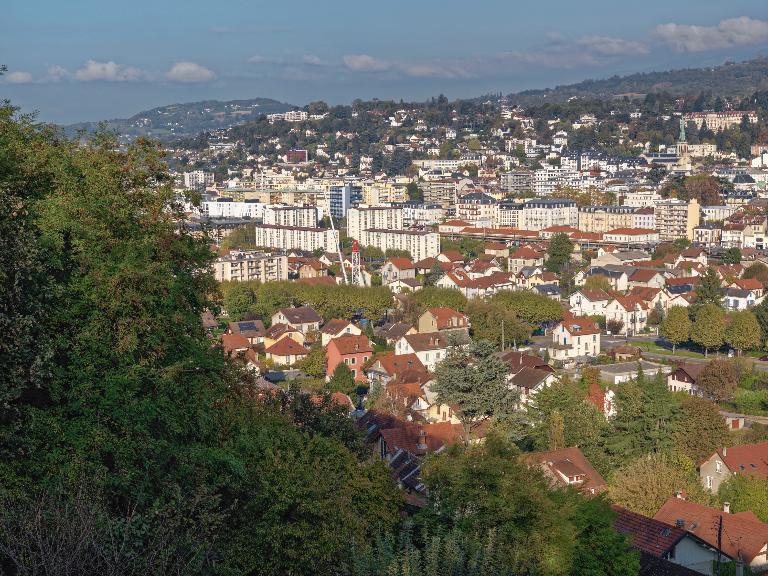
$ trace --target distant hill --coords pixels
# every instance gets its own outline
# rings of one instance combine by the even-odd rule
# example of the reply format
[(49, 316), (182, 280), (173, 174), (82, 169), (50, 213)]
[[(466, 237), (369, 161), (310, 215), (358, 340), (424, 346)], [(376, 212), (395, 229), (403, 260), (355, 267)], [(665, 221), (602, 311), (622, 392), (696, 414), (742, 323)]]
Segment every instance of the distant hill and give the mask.
[[(188, 103), (168, 105), (141, 112), (127, 119), (116, 119), (105, 121), (108, 128), (117, 131), (123, 138), (133, 138), (139, 136), (148, 136), (160, 139), (166, 139), (193, 135), (203, 131), (228, 128), (234, 125), (255, 120), (261, 115), (284, 112), (296, 108), (289, 104), (266, 98), (253, 98), (255, 99), (224, 101), (210, 100)], [(84, 122), (63, 127), (68, 136), (75, 136), (79, 130), (93, 131), (99, 126), (100, 122)]]
[(554, 88), (531, 90), (511, 94), (507, 97), (511, 102), (523, 105), (533, 105), (545, 102), (560, 102), (572, 97), (586, 97), (609, 98), (624, 95), (643, 95), (653, 92), (666, 92), (676, 95), (697, 95), (702, 92), (711, 91), (713, 96), (734, 97), (743, 97), (752, 95), (756, 90), (768, 90), (768, 58), (763, 57), (739, 63), (729, 62), (717, 67), (681, 69), (661, 72), (639, 73), (626, 76), (616, 76), (600, 80), (586, 80), (575, 84), (559, 86)]

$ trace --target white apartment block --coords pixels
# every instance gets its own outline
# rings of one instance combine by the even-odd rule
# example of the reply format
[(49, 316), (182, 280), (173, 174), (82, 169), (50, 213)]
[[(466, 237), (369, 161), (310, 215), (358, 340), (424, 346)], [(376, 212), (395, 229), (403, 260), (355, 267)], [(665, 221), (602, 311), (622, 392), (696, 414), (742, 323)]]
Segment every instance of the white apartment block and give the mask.
[(257, 246), (286, 250), (297, 249), (311, 252), (320, 249), (326, 252), (333, 252), (337, 251), (338, 232), (330, 229), (307, 227), (297, 227), (266, 225), (255, 226), (255, 237), (254, 241)]
[(183, 177), (184, 187), (190, 189), (203, 190), (214, 185), (214, 174), (211, 172), (207, 172), (200, 170), (189, 172), (184, 172)]
[(523, 229), (523, 202), (499, 202), (497, 206), (496, 222), (498, 227), (510, 228)]
[(723, 221), (737, 211), (737, 206), (718, 205), (716, 206), (701, 206), (701, 213), (702, 218), (705, 222), (712, 221)]
[(534, 199), (526, 201), (523, 205), (523, 229), (536, 231), (545, 229), (554, 226), (566, 226), (577, 227), (579, 218), (577, 205), (575, 201), (562, 199)]
[(322, 209), (312, 206), (295, 206), (269, 205), (264, 209), (263, 218), (264, 224), (278, 226), (309, 228), (315, 228), (322, 217)]
[(638, 208), (651, 207), (655, 206), (655, 203), (663, 199), (658, 192), (651, 190), (640, 190), (628, 193), (625, 195), (623, 200), (622, 205)]
[(255, 281), (264, 282), (288, 280), (288, 260), (286, 255), (274, 255), (269, 253), (237, 251), (217, 258), (213, 265), (215, 279), (220, 282), (229, 281)]
[(259, 202), (249, 201), (240, 202), (229, 199), (219, 199), (215, 201), (205, 201), (200, 203), (200, 208), (193, 211), (199, 212), (202, 216), (210, 218), (243, 218), (262, 219), (265, 205)]
[(404, 226), (404, 215), (402, 207), (380, 206), (355, 207), (347, 210), (347, 232), (350, 237), (361, 240), (363, 231), (369, 229), (402, 230)]
[(407, 228), (418, 226), (432, 225), (441, 222), (445, 216), (445, 211), (439, 204), (426, 204), (407, 202), (403, 204), (403, 226)]
[(699, 130), (706, 121), (707, 128), (713, 131), (718, 132), (733, 126), (739, 125), (745, 115), (750, 123), (756, 123), (758, 119), (757, 113), (753, 111), (729, 111), (727, 112), (694, 112), (686, 113), (683, 117), (686, 123), (693, 122)]
[(574, 185), (578, 187), (580, 184), (579, 172), (573, 170), (553, 167), (546, 167), (534, 171), (532, 185), (534, 194), (538, 196), (544, 196), (551, 195), (558, 187)]
[(415, 262), (430, 257), (436, 257), (440, 252), (440, 237), (438, 233), (432, 232), (397, 230), (367, 229), (362, 232), (360, 241), (363, 246), (374, 246), (384, 251), (388, 249), (395, 249), (408, 251)]

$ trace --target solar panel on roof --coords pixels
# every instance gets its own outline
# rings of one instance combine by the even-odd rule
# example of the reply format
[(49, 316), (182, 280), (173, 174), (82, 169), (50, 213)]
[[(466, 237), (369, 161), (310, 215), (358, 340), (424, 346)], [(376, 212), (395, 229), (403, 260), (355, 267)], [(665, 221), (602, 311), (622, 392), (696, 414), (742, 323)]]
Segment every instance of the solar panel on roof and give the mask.
[(253, 322), (240, 322), (239, 325), (241, 330), (256, 330), (257, 328), (255, 323)]

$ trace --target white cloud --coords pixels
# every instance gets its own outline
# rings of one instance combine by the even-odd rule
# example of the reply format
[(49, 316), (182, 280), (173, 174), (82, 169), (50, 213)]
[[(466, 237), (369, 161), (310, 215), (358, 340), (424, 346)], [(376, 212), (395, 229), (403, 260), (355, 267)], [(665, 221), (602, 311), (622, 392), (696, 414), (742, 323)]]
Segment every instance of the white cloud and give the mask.
[(12, 71), (4, 76), (5, 81), (12, 84), (24, 84), (31, 83), (33, 79), (32, 74), (28, 72), (22, 71)]
[(662, 41), (672, 46), (679, 52), (696, 52), (741, 46), (768, 43), (768, 21), (754, 19), (747, 17), (738, 17), (720, 21), (716, 26), (701, 26), (670, 23), (658, 25), (655, 29), (656, 36)]
[(112, 61), (104, 62), (93, 60), (88, 60), (82, 67), (74, 72), (74, 78), (79, 81), (100, 81), (119, 82), (140, 80), (146, 76), (144, 72), (134, 67), (121, 65)]
[(200, 83), (212, 81), (216, 76), (214, 72), (196, 63), (187, 61), (182, 61), (174, 64), (165, 74), (166, 79), (174, 82), (187, 83)]
[(312, 66), (328, 66), (328, 63), (315, 55), (310, 54), (304, 55), (301, 59), (301, 63)]
[(71, 77), (71, 73), (65, 68), (61, 66), (57, 65), (53, 65), (48, 68), (47, 75), (45, 80), (52, 82), (58, 82), (66, 78)]
[(649, 53), (649, 47), (640, 42), (619, 38), (599, 36), (591, 36), (582, 38), (577, 41), (578, 45), (596, 54), (607, 56), (638, 55)]
[(383, 71), (391, 68), (391, 63), (386, 61), (377, 59), (367, 54), (357, 54), (355, 55), (345, 55), (343, 58), (344, 65), (351, 70), (364, 72), (377, 71)]
[(255, 55), (247, 59), (249, 63), (260, 64), (278, 64), (284, 61), (280, 58), (269, 56)]
[(343, 63), (349, 69), (356, 72), (381, 72), (390, 71), (412, 77), (427, 78), (467, 78), (472, 76), (460, 62), (433, 61), (427, 62), (411, 62), (391, 61), (378, 59), (366, 54), (348, 55), (343, 57)]

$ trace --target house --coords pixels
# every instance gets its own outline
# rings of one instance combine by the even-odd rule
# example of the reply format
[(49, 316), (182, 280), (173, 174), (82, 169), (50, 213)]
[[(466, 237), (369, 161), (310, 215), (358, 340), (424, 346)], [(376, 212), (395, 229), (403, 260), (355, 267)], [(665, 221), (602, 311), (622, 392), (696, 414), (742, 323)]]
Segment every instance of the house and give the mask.
[(734, 288), (752, 291), (756, 298), (763, 298), (765, 288), (762, 282), (754, 278), (742, 278), (736, 280), (727, 287), (730, 288)]
[(211, 332), (219, 327), (219, 324), (212, 312), (208, 310), (206, 310), (200, 313), (201, 322), (203, 327), (207, 332)]
[(673, 523), (669, 523), (642, 515), (614, 505), (612, 508), (615, 514), (614, 527), (616, 531), (627, 536), (631, 545), (640, 552), (641, 574), (655, 575), (660, 574), (670, 574), (681, 576), (677, 570), (657, 570), (643, 571), (643, 566), (654, 564), (654, 560), (672, 563), (689, 569), (691, 574), (710, 574), (718, 556), (715, 548)]
[(673, 369), (667, 378), (667, 385), (669, 389), (674, 392), (682, 391), (692, 395), (701, 395), (696, 385), (697, 380), (706, 364), (700, 363), (682, 363)]
[(308, 258), (299, 264), (298, 269), (298, 277), (303, 279), (310, 278), (316, 278), (323, 277), (328, 275), (328, 266), (316, 258)]
[(276, 365), (285, 366), (292, 366), (305, 358), (309, 352), (305, 347), (294, 340), (290, 337), (286, 337), (276, 342), (265, 350), (267, 360), (272, 360)]
[(637, 268), (629, 277), (629, 285), (630, 289), (636, 287), (662, 288), (665, 286), (666, 278), (661, 272), (652, 268)]
[(346, 335), (330, 340), (326, 349), (326, 380), (330, 380), (334, 371), (339, 364), (343, 363), (347, 365), (352, 373), (356, 382), (366, 382), (367, 380), (364, 370), (364, 366), (373, 355), (373, 350), (369, 339), (364, 335), (351, 335)]
[(319, 330), (322, 319), (314, 309), (308, 306), (301, 306), (299, 307), (279, 309), (272, 317), (272, 324), (287, 324), (296, 328), (305, 335), (311, 332)]
[(497, 257), (502, 258), (508, 257), (510, 253), (509, 248), (506, 244), (502, 242), (491, 241), (485, 243), (484, 249), (484, 253)]
[(463, 426), (447, 422), (420, 424), (409, 422), (401, 422), (400, 425), (380, 430), (380, 434), (378, 446), (378, 453), (383, 460), (388, 461), (394, 457), (400, 449), (412, 454), (421, 457), (441, 451), (446, 447), (461, 442), (464, 435)]
[(738, 310), (744, 310), (762, 302), (763, 298), (756, 295), (756, 291), (730, 287), (725, 289), (725, 293), (723, 299), (723, 304), (727, 309), (735, 311)]
[(400, 279), (415, 279), (416, 275), (416, 270), (414, 265), (410, 258), (400, 257), (393, 257), (387, 259), (380, 271), (382, 282), (385, 285)]
[(243, 356), (251, 346), (250, 340), (239, 334), (222, 334), (221, 337), (222, 347), (225, 355), (230, 357)]
[(393, 352), (388, 352), (376, 355), (373, 362), (366, 371), (366, 376), (371, 383), (376, 383), (385, 384), (397, 378), (402, 374), (409, 371), (423, 372), (427, 371), (416, 354), (404, 354), (398, 355)]
[(509, 257), (508, 262), (508, 271), (517, 274), (523, 267), (530, 266), (543, 266), (545, 258), (545, 254), (528, 245), (523, 245), (512, 253)]
[(569, 362), (588, 357), (600, 355), (600, 330), (590, 317), (577, 317), (567, 313), (562, 321), (552, 330), (552, 342), (547, 349), (551, 359), (563, 362)]
[(388, 345), (393, 345), (403, 336), (407, 334), (416, 334), (417, 332), (415, 327), (409, 323), (405, 322), (397, 322), (383, 330), (382, 336), (384, 337)]
[(399, 339), (395, 345), (395, 352), (397, 355), (408, 354), (415, 354), (424, 366), (430, 371), (434, 371), (436, 364), (446, 358), (450, 346), (447, 338), (439, 333), (414, 334), (406, 335)]
[(470, 325), (468, 317), (464, 314), (458, 311), (445, 307), (428, 308), (418, 319), (417, 324), (418, 333), (428, 333), (439, 332), (446, 336), (457, 332), (466, 337), (468, 333)]
[(513, 350), (508, 350), (494, 354), (508, 367), (509, 371), (507, 382), (510, 387), (516, 387), (520, 393), (520, 403), (523, 407), (528, 404), (531, 398), (539, 391), (551, 385), (557, 379), (553, 369), (542, 357)]
[(332, 339), (347, 335), (355, 335), (359, 336), (362, 332), (360, 328), (348, 320), (340, 319), (332, 319), (324, 324), (320, 331), (321, 335), (321, 342), (323, 347), (326, 347)]
[(613, 321), (622, 323), (621, 329), (617, 333), (631, 336), (643, 330), (647, 323), (648, 315), (649, 311), (647, 303), (640, 299), (632, 296), (620, 296), (613, 299), (606, 307), (604, 313), (607, 322)]
[[(715, 549), (720, 548), (725, 560), (742, 562), (751, 569), (753, 574), (763, 572), (768, 566), (768, 524), (763, 523), (751, 512), (730, 513), (727, 505), (722, 510), (697, 504), (672, 495), (653, 517), (656, 519), (683, 529)], [(711, 574), (711, 564), (699, 568), (704, 574)]]
[(768, 478), (768, 441), (756, 444), (748, 444), (719, 449), (711, 455), (699, 465), (699, 474), (705, 488), (717, 493), (721, 483), (733, 475), (752, 476), (764, 479)]
[(266, 332), (263, 322), (260, 320), (243, 320), (245, 321), (233, 322), (229, 322), (227, 330), (227, 334), (238, 334), (248, 339), (251, 344), (257, 344), (263, 342)]
[(538, 284), (533, 287), (533, 290), (539, 294), (560, 302), (561, 298), (561, 289), (559, 285), (554, 283), (549, 284)]
[(278, 323), (271, 326), (266, 331), (262, 342), (265, 348), (269, 348), (270, 347), (282, 339), (289, 337), (300, 344), (305, 345), (305, 338), (304, 334), (294, 327), (288, 324)]
[(455, 250), (447, 250), (442, 252), (436, 257), (438, 261), (455, 265), (462, 266), (464, 263), (464, 257), (459, 251)]
[(586, 458), (578, 447), (570, 447), (561, 449), (542, 452), (535, 452), (522, 455), (524, 462), (530, 466), (539, 466), (554, 486), (564, 487), (575, 487), (587, 494), (597, 494), (604, 491), (607, 487), (607, 483)]
[(605, 315), (605, 309), (612, 298), (608, 293), (601, 289), (586, 289), (582, 288), (570, 296), (569, 301), (571, 313), (575, 316)]
[(414, 292), (419, 290), (424, 286), (415, 278), (402, 278), (387, 284), (387, 287), (395, 294)]
[(612, 364), (600, 365), (599, 367), (601, 380), (612, 385), (623, 383), (637, 378), (640, 370), (647, 377), (652, 377), (660, 371), (664, 375), (671, 373), (671, 367), (665, 365), (642, 360), (637, 361), (623, 362)]
[(629, 287), (629, 273), (635, 272), (633, 268), (625, 266), (609, 265), (602, 266), (592, 266), (586, 271), (581, 271), (576, 274), (574, 279), (577, 285), (582, 286), (585, 282), (587, 277), (594, 276), (603, 276), (607, 278), (613, 290), (621, 292), (625, 292)]

